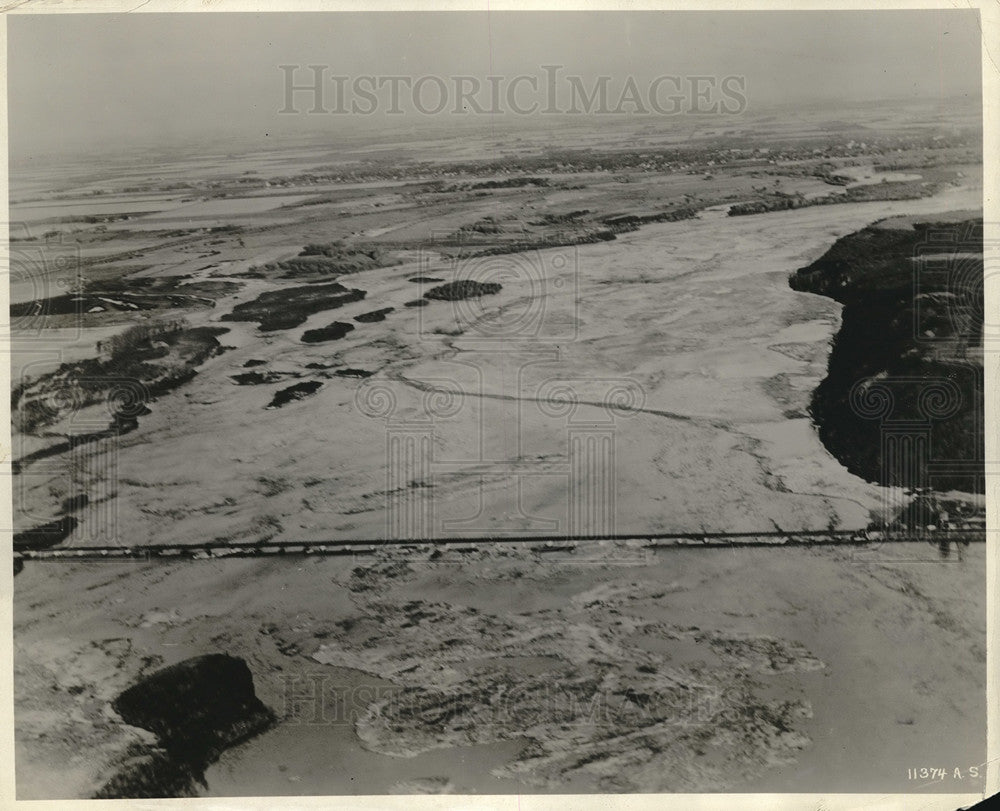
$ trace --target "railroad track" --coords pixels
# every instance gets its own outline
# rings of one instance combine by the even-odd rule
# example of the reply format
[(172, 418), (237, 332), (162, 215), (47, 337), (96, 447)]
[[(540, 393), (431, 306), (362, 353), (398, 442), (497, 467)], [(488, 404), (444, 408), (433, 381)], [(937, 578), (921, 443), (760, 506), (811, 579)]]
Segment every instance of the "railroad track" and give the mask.
[(431, 554), (438, 552), (474, 553), (489, 545), (527, 547), (532, 551), (541, 553), (572, 552), (580, 548), (599, 544), (614, 545), (627, 549), (735, 548), (745, 547), (872, 546), (901, 543), (986, 542), (985, 532), (940, 531), (924, 535), (894, 534), (872, 539), (856, 531), (804, 531), (796, 532), (683, 533), (643, 535), (464, 537), (417, 540), (347, 540), (312, 542), (281, 541), (249, 544), (225, 543), (82, 546), (14, 549), (15, 560), (66, 561), (95, 560), (144, 560), (156, 558), (192, 559), (249, 558), (276, 556), (366, 556), (393, 549), (405, 554)]

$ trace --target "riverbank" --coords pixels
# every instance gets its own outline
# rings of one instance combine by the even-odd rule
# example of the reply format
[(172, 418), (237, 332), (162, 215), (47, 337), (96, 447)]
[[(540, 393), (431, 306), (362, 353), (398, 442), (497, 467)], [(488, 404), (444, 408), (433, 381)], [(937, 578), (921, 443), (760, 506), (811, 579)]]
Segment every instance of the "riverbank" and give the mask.
[[(943, 214), (939, 220), (932, 215), (923, 220), (898, 219), (887, 226), (877, 224), (839, 239), (822, 257), (790, 276), (792, 289), (828, 296), (844, 305), (841, 327), (833, 344), (827, 375), (813, 394), (810, 410), (825, 446), (854, 474), (886, 486), (984, 492), (984, 471), (936, 471), (932, 467), (936, 461), (982, 463), (984, 446), (982, 337), (983, 299), (982, 218), (957, 219)], [(892, 469), (882, 440), (888, 423), (906, 423), (927, 425), (925, 456)]]

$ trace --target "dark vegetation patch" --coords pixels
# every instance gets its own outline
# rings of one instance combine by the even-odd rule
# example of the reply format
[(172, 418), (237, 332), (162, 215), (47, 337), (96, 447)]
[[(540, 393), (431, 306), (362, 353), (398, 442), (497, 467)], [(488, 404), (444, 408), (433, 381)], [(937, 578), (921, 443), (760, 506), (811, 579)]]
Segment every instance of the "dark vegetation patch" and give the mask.
[(427, 306), (429, 302), (423, 299), (417, 299), (405, 303), (404, 306), (410, 308)]
[(60, 216), (48, 218), (40, 221), (41, 224), (71, 224), (75, 223), (92, 224), (105, 224), (119, 222), (161, 213), (164, 210), (145, 210), (147, 211), (123, 212), (105, 214)]
[(85, 493), (79, 493), (71, 497), (65, 498), (61, 504), (61, 512), (65, 514), (71, 512), (75, 512), (86, 507), (89, 503), (89, 496)]
[(361, 369), (347, 368), (342, 369), (337, 369), (334, 373), (335, 375), (343, 377), (364, 378), (370, 377), (375, 373)]
[(424, 298), (432, 300), (455, 301), (481, 297), (485, 295), (499, 293), (502, 288), (501, 284), (492, 282), (485, 283), (472, 280), (460, 280), (440, 285), (424, 293)]
[(589, 209), (584, 209), (561, 213), (545, 213), (541, 215), (539, 219), (529, 222), (529, 224), (537, 226), (558, 225), (576, 222), (583, 217), (591, 213)]
[(262, 331), (286, 330), (301, 325), (310, 315), (327, 310), (336, 309), (346, 304), (364, 299), (366, 291), (346, 288), (338, 283), (288, 288), (261, 293), (255, 300), (237, 305), (231, 313), (221, 316), (224, 321), (258, 322)]
[(394, 311), (393, 306), (384, 308), (355, 316), (354, 320), (360, 323), (371, 323), (383, 321), (385, 320), (386, 315)]
[(233, 282), (207, 281), (184, 283), (189, 276), (129, 279), (105, 279), (84, 284), (81, 289), (56, 296), (11, 304), (9, 310), (14, 330), (26, 324), (32, 327), (56, 327), (79, 324), (88, 325), (92, 322), (103, 325), (113, 323), (116, 314), (172, 309), (201, 309), (214, 307), (216, 298), (236, 292), (241, 285)]
[[(746, 133), (633, 149), (578, 147), (551, 147), (520, 154), (504, 154), (485, 161), (445, 161), (415, 160), (411, 154), (389, 151), (376, 160), (325, 166), (290, 175), (257, 178), (259, 184), (286, 187), (320, 183), (337, 183), (411, 179), (415, 187), (435, 191), (465, 190), (470, 184), (447, 185), (457, 176), (480, 178), (478, 185), (493, 188), (529, 185), (566, 187), (560, 175), (596, 172), (603, 174), (634, 171), (646, 174), (685, 171), (693, 174), (728, 169), (750, 168), (769, 174), (808, 163), (807, 172), (815, 165), (837, 159), (869, 159), (877, 153), (880, 163), (892, 162), (894, 169), (931, 165), (979, 162), (983, 144), (977, 130), (964, 130), (943, 135), (936, 131), (876, 134), (857, 123), (826, 128), (824, 132), (802, 137), (766, 136), (748, 141)], [(763, 154), (758, 146), (770, 150)]]
[[(535, 177), (517, 177), (498, 180), (491, 180), (476, 182), (466, 182), (447, 184), (440, 179), (419, 185), (422, 190), (432, 193), (451, 193), (463, 191), (483, 191), (513, 188), (521, 188), (532, 186), (541, 188), (550, 187), (551, 183), (547, 178)], [(509, 166), (504, 168), (509, 170)]]
[[(524, 210), (499, 216), (486, 216), (435, 241), (447, 252), (449, 247), (461, 247), (463, 257), (474, 257), (507, 254), (547, 248), (596, 243), (615, 240), (617, 234), (634, 231), (646, 224), (678, 221), (694, 218), (711, 201), (686, 194), (683, 199), (668, 204), (660, 210), (649, 211), (649, 206), (636, 199), (625, 211), (580, 209), (534, 212)], [(613, 194), (608, 200), (615, 200), (622, 199)]]
[(492, 180), (476, 183), (468, 187), (472, 190), (480, 190), (514, 188), (521, 188), (526, 186), (545, 187), (551, 186), (548, 179), (539, 177), (520, 177), (501, 180)]
[(250, 272), (259, 272), (263, 277), (278, 276), (282, 278), (296, 279), (316, 275), (346, 275), (370, 269), (398, 264), (397, 260), (392, 259), (386, 252), (378, 248), (348, 248), (341, 240), (328, 243), (315, 243), (306, 245), (296, 258), (267, 263), (262, 266), (250, 268)]
[(328, 258), (347, 258), (362, 257), (369, 261), (379, 261), (385, 258), (385, 254), (377, 249), (365, 251), (359, 249), (346, 247), (343, 240), (326, 243), (311, 243), (305, 246), (300, 253), (300, 257), (320, 256)]
[(53, 316), (82, 314), (90, 312), (151, 310), (157, 308), (157, 302), (147, 299), (134, 300), (129, 296), (94, 293), (77, 294), (73, 293), (27, 302), (10, 304), (10, 319), (23, 319), (49, 315)]
[[(466, 258), (473, 258), (497, 255), (502, 255), (556, 247), (564, 247), (583, 244), (593, 244), (616, 240), (615, 230), (610, 228), (596, 228), (598, 229), (582, 230), (566, 236), (543, 236), (532, 239), (521, 239), (468, 252)], [(624, 228), (620, 230), (636, 230), (633, 228)]]
[(678, 221), (694, 218), (707, 203), (703, 201), (695, 203), (685, 197), (685, 203), (676, 203), (663, 210), (646, 213), (640, 210), (609, 213), (593, 212), (589, 209), (583, 209), (535, 214), (532, 219), (525, 219), (515, 214), (510, 214), (502, 218), (488, 216), (465, 226), (440, 241), (440, 245), (461, 247), (463, 257), (476, 257), (507, 254), (548, 248), (597, 243), (614, 240), (618, 234), (634, 231), (647, 224)]
[(333, 322), (325, 327), (308, 330), (303, 333), (301, 340), (305, 343), (317, 343), (326, 341), (339, 340), (356, 328), (353, 325), (345, 322)]
[(503, 233), (505, 229), (493, 216), (488, 216), (471, 224), (465, 225), (460, 228), (460, 232), (471, 232), (479, 234), (488, 234), (490, 235)]
[(279, 408), (289, 403), (303, 399), (313, 394), (320, 389), (322, 385), (322, 381), (306, 381), (292, 385), (277, 392), (270, 403), (268, 404), (267, 409)]
[[(148, 401), (175, 388), (193, 377), (196, 367), (222, 349), (216, 337), (229, 331), (225, 328), (215, 327), (189, 328), (182, 320), (136, 325), (99, 344), (100, 357), (62, 364), (55, 371), (21, 383), (12, 392), (12, 422), (19, 433), (34, 434), (54, 424), (72, 411), (105, 401), (112, 421), (110, 428), (117, 431), (130, 430), (136, 426), (138, 417), (147, 412), (146, 405)], [(73, 435), (69, 443), (86, 441), (88, 435)]]
[(257, 359), (248, 359), (244, 364), (245, 369), (267, 364), (267, 360)]
[(644, 224), (680, 221), (693, 218), (697, 215), (700, 209), (694, 206), (683, 206), (665, 211), (648, 214), (621, 214), (604, 217), (601, 221), (616, 234), (638, 230)]
[(423, 276), (416, 276), (408, 279), (409, 282), (416, 283), (432, 283), (443, 282), (444, 279), (435, 277)]
[[(900, 215), (883, 219), (873, 223), (870, 227), (882, 229), (890, 229), (910, 231), (917, 225), (926, 220), (926, 215)], [(960, 222), (978, 219), (978, 210), (965, 209), (935, 214), (934, 218), (936, 222)]]
[(193, 277), (189, 274), (173, 276), (130, 278), (121, 278), (99, 282), (99, 290), (112, 294), (140, 294), (144, 295), (161, 294), (179, 294), (211, 298), (235, 293), (241, 288), (240, 284), (232, 282), (200, 280), (190, 281)]
[(256, 696), (251, 671), (242, 659), (224, 654), (209, 654), (185, 660), (147, 676), (120, 694), (111, 705), (126, 724), (154, 732), (160, 745), (138, 752), (121, 766), (118, 772), (96, 792), (95, 799), (194, 796), (197, 784), (204, 785), (204, 771), (226, 749), (272, 726), (277, 718)]
[(212, 276), (217, 275), (223, 276), (226, 278), (249, 279), (258, 280), (268, 278), (268, 275), (262, 270), (256, 267), (252, 267), (244, 271), (229, 273), (219, 273), (213, 272)]
[(234, 375), (231, 378), (239, 385), (258, 385), (276, 382), (284, 376), (281, 373), (270, 371), (268, 372), (251, 372)]
[[(936, 459), (970, 460), (983, 459), (983, 368), (981, 359), (983, 308), (982, 219), (962, 222), (917, 223), (912, 230), (884, 229), (872, 226), (838, 240), (825, 255), (789, 278), (792, 289), (829, 296), (844, 304), (841, 328), (833, 344), (826, 377), (813, 394), (811, 412), (824, 445), (849, 471), (870, 481), (906, 487), (930, 484), (937, 489), (983, 491), (983, 475), (936, 472), (929, 483), (927, 467), (903, 465), (900, 470), (886, 470), (883, 465), (883, 420), (919, 423), (930, 419), (932, 452)], [(956, 286), (953, 273), (922, 273), (913, 259), (934, 242), (962, 252), (966, 258), (956, 259), (953, 269), (963, 277)]]
[(734, 204), (729, 209), (728, 216), (740, 216), (821, 205), (860, 202), (918, 199), (931, 196), (938, 190), (937, 185), (921, 181), (907, 181), (905, 182), (887, 182), (849, 188), (843, 193), (807, 198), (802, 194), (789, 194), (781, 192), (775, 192), (761, 199)]
[(71, 534), (78, 524), (77, 519), (71, 516), (64, 516), (55, 520), (22, 532), (15, 533), (13, 539), (13, 548), (15, 552), (49, 548), (60, 543)]

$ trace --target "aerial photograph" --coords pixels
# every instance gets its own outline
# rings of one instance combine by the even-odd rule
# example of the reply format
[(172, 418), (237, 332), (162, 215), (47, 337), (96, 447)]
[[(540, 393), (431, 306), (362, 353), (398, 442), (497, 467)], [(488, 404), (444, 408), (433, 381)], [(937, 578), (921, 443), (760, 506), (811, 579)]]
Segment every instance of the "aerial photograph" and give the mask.
[(1000, 335), (984, 308), (983, 29), (977, 8), (797, 11), (493, 11), (39, 14), (29, 5), (6, 16), (8, 316), (0, 335), (10, 391), (2, 518), (10, 545), (3, 598), (12, 604), (14, 769), (16, 800), (275, 797), (370, 795), (503, 795), (501, 808), (531, 795), (774, 794), (980, 795), (987, 789), (987, 474), (984, 354)]

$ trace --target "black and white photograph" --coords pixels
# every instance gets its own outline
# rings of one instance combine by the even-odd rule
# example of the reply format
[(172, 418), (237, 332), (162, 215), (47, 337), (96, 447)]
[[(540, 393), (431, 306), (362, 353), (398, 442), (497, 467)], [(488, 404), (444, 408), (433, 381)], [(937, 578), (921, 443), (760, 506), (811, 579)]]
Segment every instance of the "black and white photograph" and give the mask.
[(697, 794), (700, 808), (960, 808), (999, 790), (988, 740), (988, 580), (1000, 445), (993, 430), (1000, 323), (990, 285), (1000, 277), (995, 114), (1000, 6), (985, 4), (606, 6), (532, 8), (488, 2), (395, 9), (362, 4), (108, 3), (16, 2), (0, 16), (6, 80), (2, 363), (11, 398), (2, 456), (3, 524), (11, 559), (0, 576), (6, 646), (3, 700), (11, 709), (4, 801), (210, 799), (216, 807), (298, 807), (340, 807), (356, 799), (399, 808), (662, 808)]

